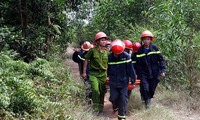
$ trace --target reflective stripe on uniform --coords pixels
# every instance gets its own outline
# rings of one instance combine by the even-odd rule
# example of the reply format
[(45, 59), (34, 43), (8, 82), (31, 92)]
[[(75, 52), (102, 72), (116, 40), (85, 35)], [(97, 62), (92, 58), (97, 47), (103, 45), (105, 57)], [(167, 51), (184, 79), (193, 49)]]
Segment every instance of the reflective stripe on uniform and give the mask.
[(108, 62), (109, 65), (120, 64), (131, 62), (131, 58), (130, 60), (121, 61), (117, 62)]
[(123, 119), (127, 118), (125, 117), (127, 116), (122, 116), (118, 115), (118, 118)]
[[(160, 54), (162, 52), (158, 51), (152, 51), (154, 52), (149, 52), (147, 55), (157, 54)], [(146, 54), (143, 53), (143, 54), (136, 55), (137, 59), (138, 58), (146, 56)]]
[(132, 63), (136, 63), (136, 61), (132, 61)]
[(86, 60), (83, 58), (79, 55), (78, 55), (79, 59), (83, 60), (84, 61)]
[(137, 57), (137, 58), (145, 56), (147, 54), (140, 54), (135, 56)]
[(157, 54), (162, 53), (159, 51), (153, 51), (155, 52), (150, 52), (146, 55)]

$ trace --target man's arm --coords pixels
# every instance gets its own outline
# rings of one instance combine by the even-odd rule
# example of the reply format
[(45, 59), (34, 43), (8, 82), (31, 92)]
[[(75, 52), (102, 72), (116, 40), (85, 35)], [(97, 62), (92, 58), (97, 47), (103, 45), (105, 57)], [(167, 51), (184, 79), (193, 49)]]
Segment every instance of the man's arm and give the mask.
[(86, 79), (87, 75), (86, 72), (88, 63), (88, 59), (85, 59), (83, 66), (83, 71), (82, 75), (83, 79)]

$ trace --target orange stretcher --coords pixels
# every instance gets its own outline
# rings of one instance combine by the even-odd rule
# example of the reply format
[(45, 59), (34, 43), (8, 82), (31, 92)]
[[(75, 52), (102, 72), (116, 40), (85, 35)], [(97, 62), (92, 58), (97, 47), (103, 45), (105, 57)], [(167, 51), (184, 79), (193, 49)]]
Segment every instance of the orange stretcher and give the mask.
[[(135, 83), (133, 85), (129, 82), (128, 86), (128, 90), (131, 90), (139, 86), (140, 82), (140, 79), (136, 79)], [(107, 76), (106, 81), (106, 85), (109, 85), (109, 78)]]
[(137, 87), (138, 87), (140, 83), (140, 79), (136, 79), (135, 83), (133, 85), (129, 82), (128, 86), (128, 90), (132, 90)]

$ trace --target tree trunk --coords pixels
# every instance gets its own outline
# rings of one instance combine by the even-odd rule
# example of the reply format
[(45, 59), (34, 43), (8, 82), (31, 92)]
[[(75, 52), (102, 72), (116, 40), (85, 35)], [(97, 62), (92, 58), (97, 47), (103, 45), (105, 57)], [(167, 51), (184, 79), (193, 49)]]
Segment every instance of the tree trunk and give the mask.
[(26, 37), (28, 36), (27, 30), (28, 22), (27, 5), (27, 1), (25, 0), (19, 0), (19, 4), (20, 14), (21, 19), (22, 33), (23, 36)]
[[(48, 53), (50, 48), (51, 43), (53, 42), (54, 34), (50, 33), (53, 31), (51, 31), (53, 23), (52, 22), (50, 16), (47, 16), (47, 21), (48, 19), (47, 23), (48, 21), (48, 30), (49, 28), (51, 32), (47, 34), (47, 37), (45, 43), (46, 47), (44, 51), (46, 53)], [(51, 7), (50, 3), (51, 5), (51, 1), (48, 2), (48, 8), (47, 6), (48, 12), (51, 8), (49, 7)]]

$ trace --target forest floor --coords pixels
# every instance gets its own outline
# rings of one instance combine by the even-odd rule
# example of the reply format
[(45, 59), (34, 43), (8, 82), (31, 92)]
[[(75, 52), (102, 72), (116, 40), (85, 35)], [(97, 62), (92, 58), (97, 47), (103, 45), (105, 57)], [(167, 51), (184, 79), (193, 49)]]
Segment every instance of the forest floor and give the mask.
[[(177, 117), (178, 120), (200, 120), (200, 111), (196, 111), (191, 113), (174, 108), (170, 108), (170, 110), (169, 110), (173, 116)], [(106, 120), (118, 120), (117, 117), (117, 111), (115, 114), (112, 110), (112, 105), (110, 101), (109, 100), (109, 90), (106, 94), (104, 102), (104, 112), (103, 116), (105, 119)], [(79, 70), (78, 65), (77, 63), (73, 62), (71, 58), (69, 57), (72, 55), (73, 51), (73, 47), (70, 47), (70, 45), (67, 49), (67, 53), (68, 59), (66, 61), (66, 65), (68, 66), (72, 73), (72, 76), (75, 78), (80, 78)], [(126, 120), (144, 120), (141, 118), (135, 118), (138, 117), (134, 115), (134, 112), (129, 113), (129, 110), (127, 116)], [(153, 102), (159, 102), (159, 101), (155, 99)], [(167, 120), (169, 119), (162, 118), (162, 120)], [(139, 92), (139, 90), (135, 90), (138, 92)], [(137, 114), (140, 114), (140, 112), (138, 113), (137, 111)], [(78, 81), (76, 82), (80, 82), (82, 81)], [(167, 105), (163, 105), (161, 106), (165, 106)], [(153, 113), (153, 110), (152, 112), (149, 113)], [(141, 111), (144, 112), (144, 110)], [(143, 114), (142, 112), (141, 114)], [(147, 115), (146, 113), (145, 115)], [(147, 117), (148, 119), (148, 116)]]

